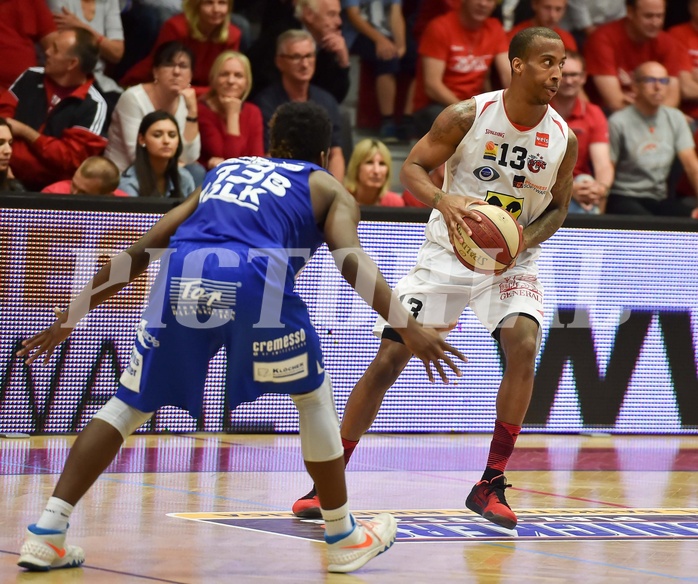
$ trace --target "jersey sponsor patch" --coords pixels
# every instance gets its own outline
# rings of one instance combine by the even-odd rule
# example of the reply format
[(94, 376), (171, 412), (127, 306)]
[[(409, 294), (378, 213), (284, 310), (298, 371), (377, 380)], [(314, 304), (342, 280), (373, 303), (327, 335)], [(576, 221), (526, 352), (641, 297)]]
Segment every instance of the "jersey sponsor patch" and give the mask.
[(475, 177), (482, 181), (489, 182), (500, 178), (500, 174), (494, 169), (488, 166), (482, 166), (475, 169), (473, 173)]
[(503, 208), (514, 216), (514, 218), (518, 218), (521, 214), (523, 210), (524, 198), (522, 197), (517, 197), (507, 194), (500, 193), (493, 191), (488, 191), (485, 197), (485, 201), (493, 205)]
[(492, 141), (488, 141), (485, 145), (485, 150), (483, 156), (484, 159), (491, 160), (496, 160), (498, 152), (498, 145)]
[[(520, 540), (543, 542), (565, 540), (659, 540), (698, 539), (698, 509), (654, 509), (615, 508), (611, 509), (538, 509), (516, 510), (519, 522), (514, 530), (506, 530), (507, 536), (499, 527), (467, 510), (389, 510), (398, 520), (397, 542), (437, 542), (506, 540), (515, 537)], [(206, 513), (173, 513), (168, 516), (309, 540), (322, 541), (324, 537), (323, 520), (300, 520), (288, 512), (246, 512)], [(352, 511), (355, 517), (365, 519), (386, 511)]]
[(282, 361), (266, 362), (253, 362), (253, 377), (254, 381), (266, 383), (284, 383), (298, 380), (308, 376), (308, 354), (306, 353)]
[(537, 132), (535, 140), (535, 147), (548, 148), (549, 142), (549, 134), (545, 133)]
[(537, 154), (529, 154), (527, 161), (527, 166), (530, 172), (536, 174), (542, 170), (546, 169), (547, 163), (543, 159), (541, 155)]

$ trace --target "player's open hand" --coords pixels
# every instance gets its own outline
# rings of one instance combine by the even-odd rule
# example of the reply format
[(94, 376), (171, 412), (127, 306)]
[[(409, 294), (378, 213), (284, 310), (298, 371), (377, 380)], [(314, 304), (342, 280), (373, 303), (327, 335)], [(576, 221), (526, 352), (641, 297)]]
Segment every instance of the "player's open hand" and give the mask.
[(429, 379), (433, 384), (434, 380), (432, 364), (445, 384), (449, 382), (443, 363), (445, 363), (459, 378), (462, 374), (452, 357), (446, 353), (450, 353), (462, 361), (467, 363), (467, 358), (457, 349), (445, 341), (437, 330), (416, 325), (400, 332), (406, 347), (418, 358), (423, 362)]
[(22, 341), (23, 348), (17, 352), (17, 356), (24, 357), (29, 355), (24, 362), (31, 365), (40, 355), (45, 354), (43, 364), (47, 364), (56, 347), (68, 337), (73, 329), (65, 324), (67, 317), (67, 312), (61, 312), (58, 308), (54, 308), (54, 312), (56, 316), (56, 320), (51, 326), (29, 339)]
[(455, 238), (462, 244), (463, 239), (458, 230), (459, 226), (462, 232), (469, 236), (473, 234), (463, 218), (468, 217), (477, 222), (481, 221), (480, 215), (472, 212), (475, 205), (488, 204), (483, 200), (466, 196), (445, 194), (437, 204), (436, 207), (442, 214), (449, 232), (449, 238), (452, 244)]

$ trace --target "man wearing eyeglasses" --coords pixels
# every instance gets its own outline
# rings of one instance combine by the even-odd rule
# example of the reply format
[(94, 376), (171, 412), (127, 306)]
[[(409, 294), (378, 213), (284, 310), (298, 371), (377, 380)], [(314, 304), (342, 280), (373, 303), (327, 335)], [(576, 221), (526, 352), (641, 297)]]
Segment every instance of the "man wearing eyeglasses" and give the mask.
[(663, 30), (666, 7), (666, 0), (627, 0), (627, 17), (601, 26), (590, 36), (585, 45), (585, 53), (588, 71), (593, 83), (588, 89), (591, 100), (610, 112), (617, 111), (634, 102), (635, 96), (632, 72), (641, 64), (650, 61), (657, 61), (667, 68), (670, 81), (665, 96), (664, 106), (678, 107), (680, 101), (679, 74), (691, 69), (678, 42)]
[(587, 78), (584, 58), (577, 52), (568, 50), (558, 90), (550, 105), (563, 117), (578, 138), (578, 156), (574, 171), (573, 191), (568, 213), (603, 213), (610, 187), (613, 182), (614, 169), (611, 161), (608, 132), (608, 122), (602, 110), (581, 96)]
[(307, 30), (286, 30), (278, 37), (275, 64), (281, 74), (281, 80), (264, 89), (254, 100), (262, 112), (265, 129), (265, 149), (269, 149), (269, 122), (279, 106), (290, 101), (299, 102), (312, 101), (324, 108), (332, 122), (332, 137), (328, 170), (338, 180), (343, 181), (345, 169), (345, 161), (341, 145), (341, 117), (337, 101), (330, 93), (311, 83), (315, 71), (317, 46), (315, 40)]
[(607, 213), (631, 215), (691, 216), (698, 219), (698, 213), (677, 199), (669, 192), (667, 184), (674, 160), (678, 158), (695, 192), (698, 196), (698, 158), (689, 126), (683, 114), (679, 109), (664, 105), (672, 81), (666, 69), (661, 63), (650, 61), (639, 66), (634, 72), (632, 90), (636, 97), (632, 105), (612, 115), (609, 120), (611, 158), (615, 166), (615, 179), (610, 191), (607, 207)]

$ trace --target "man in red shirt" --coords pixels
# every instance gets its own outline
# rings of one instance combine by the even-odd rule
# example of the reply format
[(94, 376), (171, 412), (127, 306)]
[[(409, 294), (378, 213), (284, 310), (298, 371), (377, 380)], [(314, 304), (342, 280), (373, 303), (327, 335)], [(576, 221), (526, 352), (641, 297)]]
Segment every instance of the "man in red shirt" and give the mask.
[(581, 97), (583, 87), (587, 79), (584, 59), (578, 52), (566, 51), (567, 59), (564, 66), (558, 91), (550, 104), (566, 121), (577, 137), (578, 143), (578, 157), (573, 173), (575, 179), (568, 213), (601, 213), (605, 210), (606, 199), (614, 177), (614, 169), (610, 156), (610, 149), (607, 119), (600, 108)]
[(567, 0), (531, 0), (531, 8), (534, 14), (534, 18), (521, 22), (512, 28), (508, 35), (510, 39), (521, 30), (531, 27), (545, 27), (554, 30), (561, 38), (566, 50), (577, 51), (577, 44), (572, 34), (558, 26), (565, 13), (567, 4)]
[(669, 35), (681, 45), (685, 57), (687, 57), (690, 70), (680, 72), (679, 78), (681, 93), (681, 108), (684, 113), (694, 119), (698, 121), (698, 0), (689, 0), (690, 21), (673, 27), (668, 30)]
[(414, 102), (414, 112), (415, 124), (418, 135), (426, 134), (439, 113), (448, 106), (485, 91), (491, 68), (493, 62), (503, 86), (508, 86), (510, 79), (510, 69), (507, 53), (509, 44), (501, 23), (491, 16), (497, 5), (496, 0), (462, 0), (459, 8), (432, 20), (425, 30), (420, 41)]
[(52, 35), (56, 30), (55, 22), (45, 0), (0, 0), (0, 55), (5, 56), (0, 63), (0, 88), (7, 89), (24, 70), (37, 65), (37, 58), (35, 44), (39, 42), (44, 50), (48, 48)]
[(0, 116), (7, 118), (14, 137), (12, 167), (15, 176), (30, 190), (40, 191), (44, 186), (59, 180), (70, 179), (81, 163), (90, 156), (101, 154), (106, 146), (105, 132), (107, 116), (107, 103), (96, 88), (91, 73), (97, 61), (98, 49), (91, 33), (81, 28), (69, 28), (56, 33), (46, 53), (45, 69), (33, 68), (26, 70), (0, 98)]
[(93, 156), (86, 159), (75, 172), (71, 180), (58, 181), (44, 188), (41, 192), (49, 194), (60, 194), (106, 196), (130, 197), (130, 195), (118, 188), (121, 176), (119, 169), (114, 162), (102, 156)]
[(585, 55), (587, 63), (587, 71), (593, 82), (588, 88), (591, 100), (613, 113), (634, 102), (635, 97), (632, 80), (633, 71), (641, 64), (650, 61), (657, 61), (666, 67), (670, 77), (669, 88), (664, 105), (678, 107), (680, 99), (679, 78), (680, 72), (690, 69), (679, 43), (663, 30), (666, 7), (665, 0), (627, 0), (627, 17), (601, 26), (590, 36), (585, 45)]

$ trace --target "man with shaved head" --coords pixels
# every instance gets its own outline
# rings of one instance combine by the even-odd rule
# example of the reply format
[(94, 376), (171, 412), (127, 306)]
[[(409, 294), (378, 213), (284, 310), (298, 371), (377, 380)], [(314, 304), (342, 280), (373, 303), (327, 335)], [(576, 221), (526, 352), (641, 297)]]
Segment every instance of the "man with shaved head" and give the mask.
[(689, 126), (682, 112), (675, 108), (664, 105), (671, 81), (666, 68), (658, 62), (651, 61), (638, 66), (633, 75), (632, 88), (635, 95), (634, 103), (609, 117), (609, 129), (612, 160), (615, 166), (615, 179), (610, 191), (606, 212), (616, 214), (687, 216), (691, 214), (691, 208), (669, 196), (667, 182), (674, 159), (678, 157), (694, 190), (698, 195), (698, 158)]

